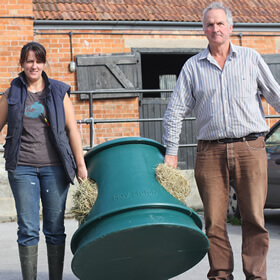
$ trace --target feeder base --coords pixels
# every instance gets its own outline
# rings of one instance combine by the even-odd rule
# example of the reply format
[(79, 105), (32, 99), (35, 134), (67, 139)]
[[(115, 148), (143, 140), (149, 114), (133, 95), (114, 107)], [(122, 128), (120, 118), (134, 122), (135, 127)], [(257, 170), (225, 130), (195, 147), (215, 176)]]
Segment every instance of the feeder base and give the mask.
[(199, 262), (204, 256), (208, 250), (209, 246), (208, 239), (199, 229), (192, 218), (184, 213), (168, 209), (141, 209), (141, 211), (131, 211), (107, 218), (95, 224), (83, 229), (83, 232), (79, 234), (78, 240), (84, 240), (78, 244), (79, 248), (75, 254), (72, 263), (72, 269), (74, 273), (79, 279), (86, 280), (106, 280), (110, 279), (121, 280), (127, 279), (140, 280), (162, 280), (171, 278), (189, 269)]

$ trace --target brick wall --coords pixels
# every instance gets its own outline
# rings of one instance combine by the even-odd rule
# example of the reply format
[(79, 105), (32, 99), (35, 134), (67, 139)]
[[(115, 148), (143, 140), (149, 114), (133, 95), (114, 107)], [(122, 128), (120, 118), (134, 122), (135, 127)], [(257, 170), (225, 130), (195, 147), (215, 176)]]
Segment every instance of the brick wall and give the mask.
[[(22, 46), (27, 42), (33, 40), (33, 21), (32, 0), (1, 0), (0, 5), (0, 92), (3, 92), (9, 85), (12, 79), (16, 76), (20, 69), (18, 64), (19, 58), (19, 54)], [(7, 133), (5, 128), (0, 135), (0, 143), (4, 143), (4, 135)]]
[[(33, 40), (40, 42), (45, 46), (48, 54), (48, 64), (46, 71), (51, 78), (57, 79), (65, 82), (71, 85), (72, 90), (78, 90), (77, 86), (76, 73), (70, 73), (68, 67), (71, 60), (69, 30), (49, 30), (43, 31), (33, 30), (32, 11), (32, 0), (1, 0), (0, 9), (0, 17), (14, 17), (12, 18), (0, 18), (0, 92), (2, 92), (8, 87), (11, 80), (16, 77), (20, 69), (18, 65), (19, 54), (22, 46), (27, 42)], [(164, 31), (159, 30), (155, 33), (162, 33), (162, 35), (150, 35), (148, 31), (143, 31), (143, 35), (138, 34), (142, 32), (138, 30), (136, 35), (120, 35), (105, 31), (92, 33), (84, 30), (76, 30), (72, 36), (73, 56), (84, 54), (121, 53), (125, 53), (130, 52), (130, 48), (126, 46), (126, 40), (136, 38), (139, 40), (160, 39), (164, 40), (168, 39), (185, 40), (187, 36), (180, 36), (174, 31), (174, 35), (166, 35)], [(93, 101), (93, 119), (138, 118), (139, 116), (137, 98), (126, 98), (128, 99), (102, 100), (97, 100)], [(100, 124), (95, 125), (94, 143), (98, 144), (111, 139), (127, 136), (139, 136), (139, 124), (136, 123)], [(242, 36), (242, 45), (254, 48), (261, 53), (279, 53), (275, 37), (249, 36)], [(88, 101), (80, 100), (78, 96), (71, 96), (74, 106), (77, 120), (83, 120), (89, 117), (89, 106)], [(84, 146), (89, 145), (89, 126), (85, 124), (80, 124), (79, 127), (83, 141)], [(263, 101), (265, 113), (270, 114), (275, 112)], [(232, 43), (239, 45), (241, 40), (237, 35), (232, 35)], [(202, 37), (189, 36), (188, 40), (201, 40)], [(5, 130), (0, 135), (0, 145), (4, 140)], [(132, 33), (137, 31), (130, 30), (126, 33)], [(276, 121), (268, 121), (269, 125)]]

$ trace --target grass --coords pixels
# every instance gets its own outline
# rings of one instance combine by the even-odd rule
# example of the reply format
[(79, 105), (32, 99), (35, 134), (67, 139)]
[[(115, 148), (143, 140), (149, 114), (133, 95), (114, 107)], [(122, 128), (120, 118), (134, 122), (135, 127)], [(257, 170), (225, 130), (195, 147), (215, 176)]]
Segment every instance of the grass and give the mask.
[(236, 226), (240, 226), (241, 224), (241, 219), (233, 216), (234, 217), (231, 217), (227, 219), (227, 223), (231, 223), (229, 224)]

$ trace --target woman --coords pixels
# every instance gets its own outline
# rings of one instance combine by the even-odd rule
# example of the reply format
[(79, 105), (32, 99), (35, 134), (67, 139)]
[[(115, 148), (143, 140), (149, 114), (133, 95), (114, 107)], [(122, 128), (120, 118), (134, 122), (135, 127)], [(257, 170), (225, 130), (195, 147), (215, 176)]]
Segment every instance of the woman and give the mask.
[(77, 126), (73, 108), (70, 98), (70, 87), (64, 83), (49, 78), (43, 70), (46, 63), (46, 50), (40, 43), (30, 42), (21, 49), (20, 64), (23, 70), (16, 79), (12, 81), (10, 88), (6, 90), (0, 101), (0, 132), (7, 122), (8, 128), (4, 154), (9, 181), (15, 199), (18, 221), (18, 243), (23, 279), (36, 279), (37, 271), (37, 252), (38, 248), (40, 223), (39, 208), (39, 202), (41, 197), (43, 220), (43, 231), (47, 245), (49, 272), (49, 279), (62, 279), (65, 244), (64, 213), (69, 184), (73, 182), (75, 174), (79, 180), (87, 178), (87, 171), (84, 160), (81, 141)]

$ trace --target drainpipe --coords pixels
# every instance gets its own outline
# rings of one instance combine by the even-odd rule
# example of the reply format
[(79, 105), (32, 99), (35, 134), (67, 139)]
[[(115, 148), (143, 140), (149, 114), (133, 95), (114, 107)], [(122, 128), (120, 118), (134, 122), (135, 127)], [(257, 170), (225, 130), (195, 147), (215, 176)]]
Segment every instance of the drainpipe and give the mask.
[(241, 33), (238, 34), (238, 35), (240, 39), (240, 46), (242, 46), (242, 38), (243, 34)]
[(73, 32), (71, 31), (69, 32), (70, 44), (70, 52), (71, 60), (69, 64), (69, 71), (72, 73), (76, 71), (76, 64), (74, 60), (73, 62), (73, 53), (72, 40)]

